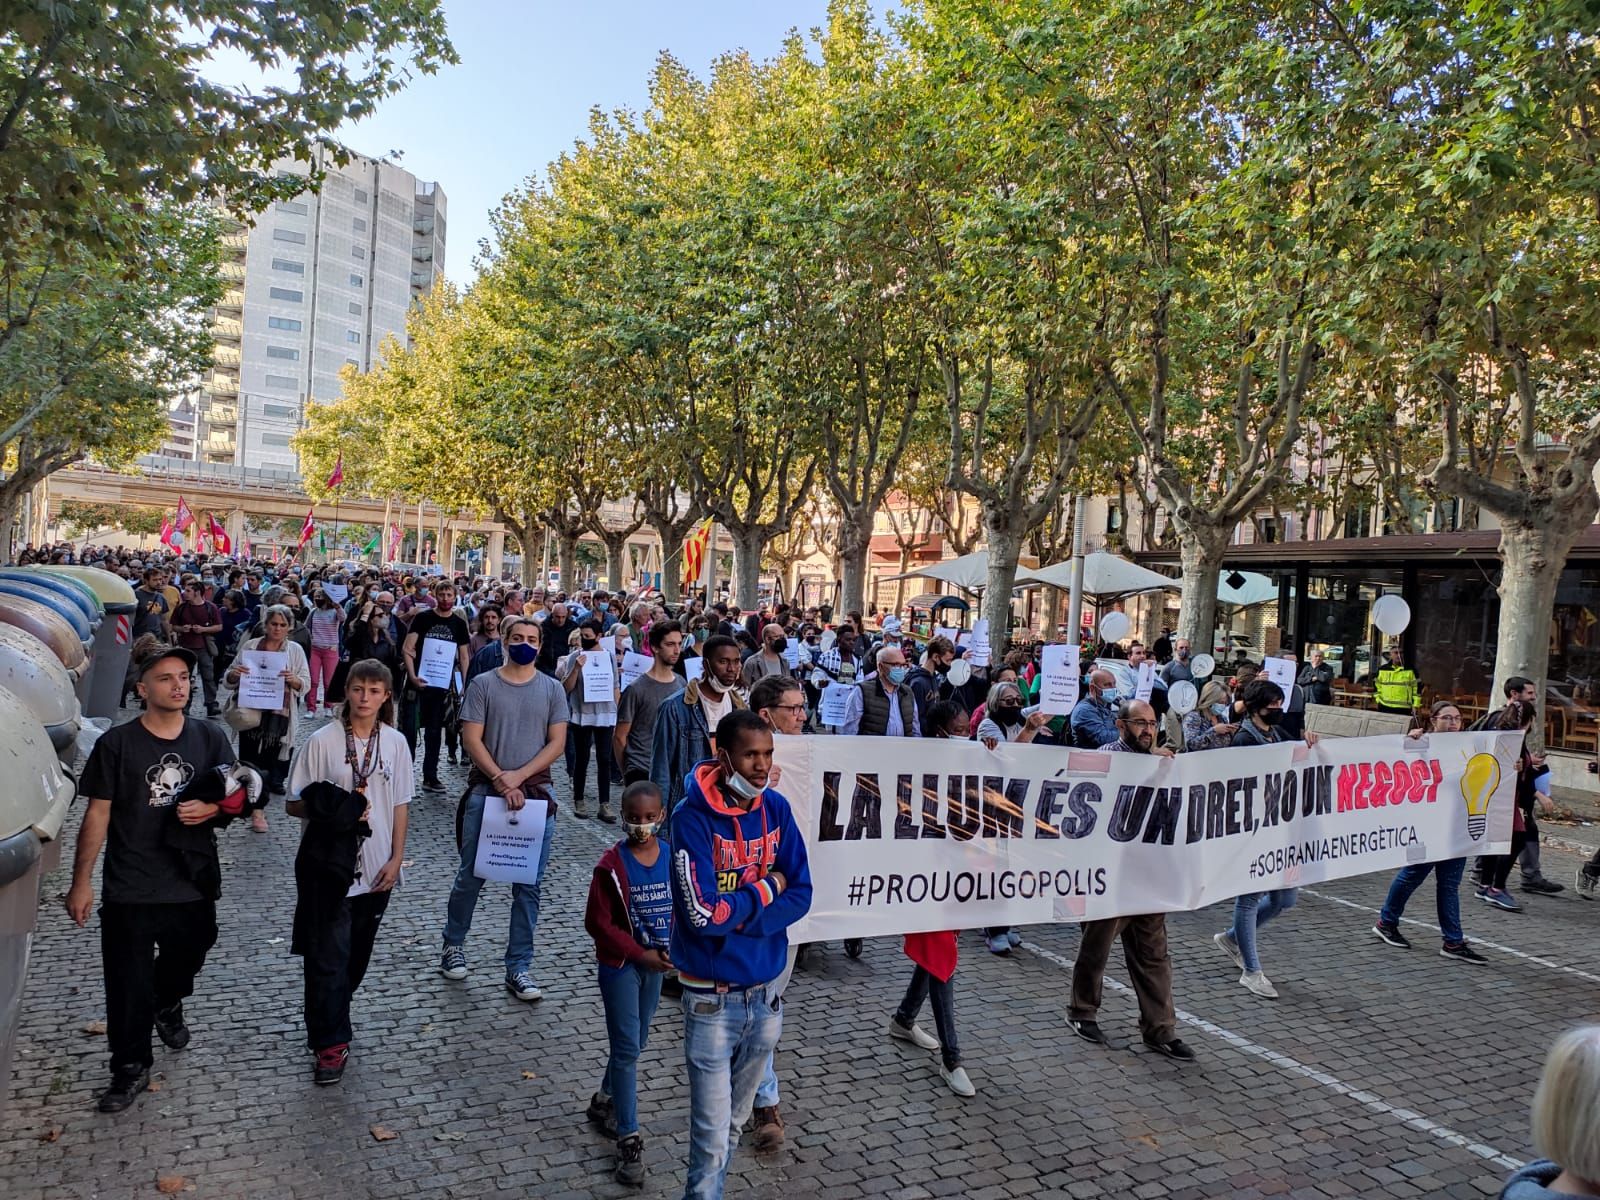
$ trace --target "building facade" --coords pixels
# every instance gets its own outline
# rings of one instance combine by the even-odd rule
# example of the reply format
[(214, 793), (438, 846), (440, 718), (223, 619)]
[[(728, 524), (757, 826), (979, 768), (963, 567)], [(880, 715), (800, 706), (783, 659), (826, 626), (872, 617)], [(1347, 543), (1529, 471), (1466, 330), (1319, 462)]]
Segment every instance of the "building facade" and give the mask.
[[(405, 318), (412, 303), (430, 290), (443, 271), (446, 233), (446, 196), (441, 188), (389, 163), (357, 156), (341, 167), (325, 157), (319, 163), (326, 173), (320, 188), (275, 204), (256, 218), (254, 226), (234, 225), (225, 232), (223, 271), (228, 290), (212, 315), (216, 344), (212, 373), (205, 380), (196, 429), (196, 457), (203, 462), (298, 472), (300, 463), (291, 443), (310, 405), (335, 401), (341, 394), (340, 372), (347, 366), (366, 372), (373, 365), (387, 336), (405, 337)], [(280, 174), (311, 175), (310, 165), (286, 160), (277, 165)]]

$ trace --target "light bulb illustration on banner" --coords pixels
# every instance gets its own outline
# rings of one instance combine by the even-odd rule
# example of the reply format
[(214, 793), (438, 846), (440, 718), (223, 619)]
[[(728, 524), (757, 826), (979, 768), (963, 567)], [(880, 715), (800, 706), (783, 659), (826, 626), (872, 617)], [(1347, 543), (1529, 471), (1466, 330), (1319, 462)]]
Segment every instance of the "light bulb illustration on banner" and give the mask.
[(1493, 754), (1480, 752), (1471, 756), (1464, 769), (1459, 784), (1468, 815), (1467, 825), (1469, 836), (1474, 840), (1480, 840), (1486, 831), (1487, 815), (1489, 804), (1500, 782), (1501, 772), (1498, 760)]

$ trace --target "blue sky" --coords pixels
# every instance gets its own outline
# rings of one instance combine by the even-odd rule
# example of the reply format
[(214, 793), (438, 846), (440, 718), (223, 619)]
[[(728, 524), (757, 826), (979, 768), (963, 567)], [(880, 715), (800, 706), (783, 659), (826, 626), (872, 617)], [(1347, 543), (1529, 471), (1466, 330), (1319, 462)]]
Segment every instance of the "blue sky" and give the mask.
[[(446, 272), (457, 283), (471, 279), (479, 242), (490, 235), (488, 213), (506, 194), (543, 168), (584, 133), (592, 106), (642, 108), (654, 60), (664, 49), (701, 75), (722, 52), (742, 47), (761, 59), (776, 53), (789, 29), (808, 30), (825, 20), (826, 0), (591, 0), (558, 4), (547, 0), (445, 0), (446, 18), (461, 64), (432, 76), (418, 76), (404, 92), (383, 102), (375, 116), (338, 130), (338, 138), (360, 153), (379, 157), (399, 151), (398, 163), (421, 178), (437, 181), (448, 196), (449, 227)], [(245, 75), (219, 62), (215, 76), (244, 81)]]

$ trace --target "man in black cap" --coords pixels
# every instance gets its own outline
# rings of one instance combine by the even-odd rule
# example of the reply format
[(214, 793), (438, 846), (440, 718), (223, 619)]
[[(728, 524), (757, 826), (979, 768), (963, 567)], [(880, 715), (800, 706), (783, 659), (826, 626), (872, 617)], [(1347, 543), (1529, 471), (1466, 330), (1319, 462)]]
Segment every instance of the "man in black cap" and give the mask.
[(112, 1083), (97, 1100), (102, 1113), (126, 1110), (149, 1084), (152, 1026), (168, 1047), (181, 1051), (191, 1039), (181, 1008), (217, 935), (214, 903), (220, 891), (220, 871), (213, 829), (244, 810), (233, 780), (223, 776), (236, 760), (223, 726), (187, 716), (195, 654), (180, 647), (158, 646), (139, 663), (137, 689), (146, 706), (142, 715), (101, 735), (83, 771), (79, 790), (89, 803), (79, 831), (67, 911), (81, 928), (93, 908), (93, 869), (103, 844), (106, 848), (101, 911), (103, 964)]

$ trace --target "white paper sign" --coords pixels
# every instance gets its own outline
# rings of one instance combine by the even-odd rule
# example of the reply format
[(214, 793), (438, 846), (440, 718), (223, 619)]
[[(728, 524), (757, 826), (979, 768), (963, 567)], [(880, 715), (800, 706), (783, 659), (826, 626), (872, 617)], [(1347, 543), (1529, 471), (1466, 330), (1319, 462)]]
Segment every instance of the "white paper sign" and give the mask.
[(1297, 672), (1295, 663), (1285, 658), (1269, 657), (1262, 662), (1262, 674), (1282, 690), (1286, 701), (1291, 695)]
[(581, 654), (581, 677), (585, 702), (592, 703), (611, 698), (614, 688), (613, 665), (612, 655), (598, 651), (589, 651)]
[(697, 655), (684, 660), (685, 678), (690, 682), (700, 679), (704, 672), (704, 657)]
[(418, 650), (417, 674), (427, 687), (445, 688), (449, 686), (457, 665), (456, 643), (452, 640), (441, 638), (422, 638)]
[(792, 638), (788, 642), (783, 652), (783, 659), (791, 671), (798, 667), (801, 647), (798, 641)]
[(819, 706), (819, 722), (825, 726), (836, 727), (843, 725), (848, 718), (848, 708), (850, 693), (855, 690), (852, 685), (830, 682), (823, 690)]
[(990, 666), (992, 652), (989, 637), (989, 624), (986, 619), (980, 618), (974, 621), (970, 646), (965, 659), (975, 668)]
[(350, 593), (348, 585), (330, 582), (322, 585), (324, 593), (336, 603), (344, 603), (348, 598)]
[(1070, 714), (1079, 697), (1081, 671), (1079, 645), (1053, 644), (1044, 646), (1041, 653), (1041, 678), (1038, 710), (1050, 716)]
[(288, 655), (286, 651), (273, 652), (257, 650), (241, 652), (240, 661), (249, 672), (241, 677), (238, 692), (238, 705), (242, 708), (276, 711), (285, 707), (287, 681), (280, 675), (288, 666)]
[(1135, 699), (1142, 702), (1149, 702), (1154, 684), (1154, 661), (1146, 660), (1138, 666), (1135, 690)]
[(621, 688), (626, 689), (636, 679), (650, 670), (653, 660), (648, 656), (628, 650), (623, 653), (620, 666)]
[(935, 627), (934, 631), (935, 637), (943, 637), (949, 640), (954, 644), (957, 638), (958, 630), (954, 627), (940, 625)]
[(474, 870), (474, 874), (481, 879), (532, 885), (538, 882), (538, 864), (545, 834), (547, 807), (544, 798), (530, 795), (524, 807), (514, 813), (509, 811), (503, 796), (486, 796)]

